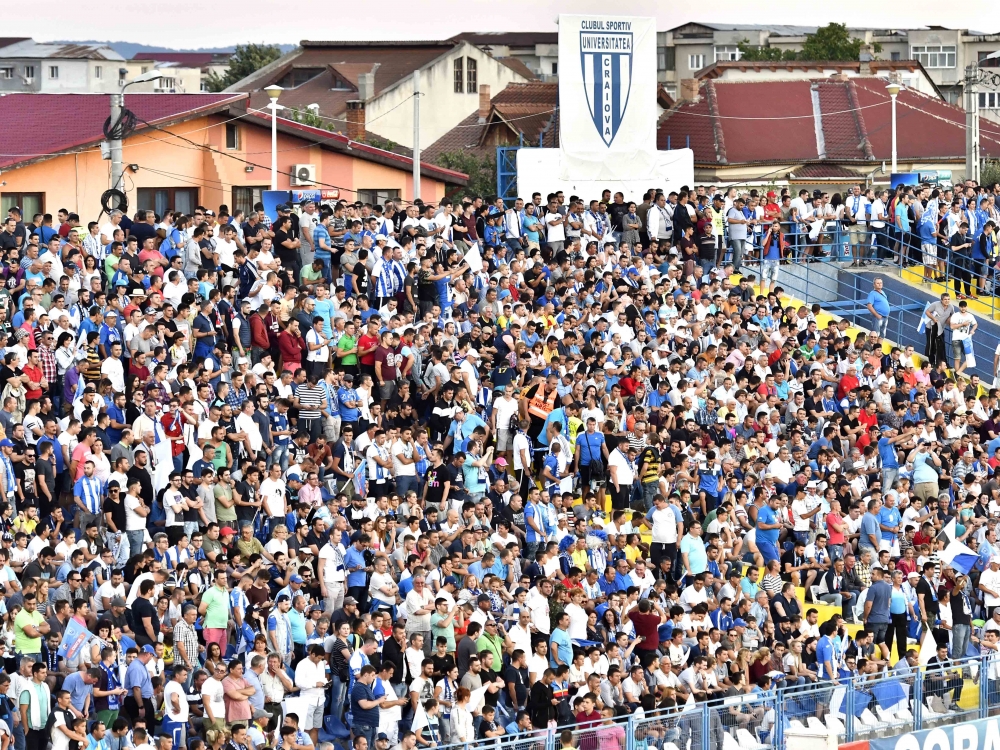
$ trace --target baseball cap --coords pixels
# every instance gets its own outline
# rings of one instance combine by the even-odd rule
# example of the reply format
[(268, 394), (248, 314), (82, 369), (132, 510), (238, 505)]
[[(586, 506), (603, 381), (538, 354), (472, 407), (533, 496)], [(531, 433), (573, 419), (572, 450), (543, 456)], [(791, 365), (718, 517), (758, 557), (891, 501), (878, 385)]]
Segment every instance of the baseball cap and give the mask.
[(500, 466), (507, 466), (507, 462), (505, 458), (501, 457), (500, 457), (495, 460), (495, 465)]
[(304, 582), (301, 576), (297, 575), (298, 574), (294, 574), (290, 577), (289, 582), (292, 583), (302, 583)]
[(147, 645), (143, 646), (143, 650), (142, 648), (143, 653), (152, 654), (150, 655), (155, 655), (155, 650), (153, 646), (147, 644)]
[(114, 597), (111, 601), (111, 606), (115, 607), (116, 606), (122, 607), (127, 606), (127, 600), (123, 597)]
[(443, 581), (443, 585), (453, 585), (456, 589), (460, 587), (460, 584), (458, 578), (454, 576), (446, 576)]
[(221, 528), (220, 531), (220, 536), (233, 535), (235, 534), (235, 530), (228, 526)]
[(2, 439), (4, 440), (0, 440), (0, 447), (14, 447), (14, 444), (10, 439), (6, 438)]
[(379, 733), (376, 738), (376, 741), (388, 741), (389, 739), (386, 733)]
[(358, 601), (353, 597), (349, 596), (345, 598), (343, 602), (345, 605), (349, 604), (358, 605)]
[(747, 627), (747, 622), (741, 618), (737, 618), (733, 623), (734, 627)]

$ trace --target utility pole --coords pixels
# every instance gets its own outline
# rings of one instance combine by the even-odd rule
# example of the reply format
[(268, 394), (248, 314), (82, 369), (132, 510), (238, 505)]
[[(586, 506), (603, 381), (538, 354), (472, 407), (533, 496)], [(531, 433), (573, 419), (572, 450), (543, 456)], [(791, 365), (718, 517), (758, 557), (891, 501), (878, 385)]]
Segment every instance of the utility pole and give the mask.
[(977, 83), (979, 76), (979, 64), (971, 64), (966, 67), (964, 89), (966, 120), (965, 139), (966, 143), (965, 178), (975, 180), (978, 184), (980, 176), (979, 143), (979, 119)]
[(412, 151), (413, 167), (413, 195), (414, 201), (420, 199), (421, 195), (420, 181), (421, 177), (420, 160), (420, 69), (413, 71), (413, 92), (414, 101), (413, 124), (413, 147)]
[[(122, 140), (118, 138), (109, 140), (109, 147), (111, 158), (111, 188), (122, 190), (123, 166), (123, 155)], [(110, 114), (112, 128), (117, 125), (122, 114), (124, 93), (111, 93), (110, 98)], [(118, 196), (112, 196), (110, 203), (112, 209), (118, 208), (120, 204)], [(114, 128), (120, 133), (120, 127)]]

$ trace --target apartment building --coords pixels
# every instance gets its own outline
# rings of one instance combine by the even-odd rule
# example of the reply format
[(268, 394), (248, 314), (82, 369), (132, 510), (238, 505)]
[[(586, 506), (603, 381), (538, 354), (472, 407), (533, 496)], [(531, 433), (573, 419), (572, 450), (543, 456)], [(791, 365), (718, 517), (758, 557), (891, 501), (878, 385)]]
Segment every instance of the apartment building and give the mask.
[[(920, 29), (851, 29), (851, 34), (869, 44), (882, 46), (876, 58), (887, 61), (918, 61), (946, 100), (952, 103), (961, 103), (964, 76), (967, 65), (978, 63), (985, 67), (1000, 67), (1000, 59), (986, 60), (989, 55), (1000, 50), (1000, 34), (934, 26)], [(696, 72), (716, 62), (734, 62), (740, 60), (739, 43), (744, 40), (758, 46), (769, 46), (792, 50), (800, 50), (808, 34), (816, 32), (816, 27), (783, 25), (746, 25), (697, 22), (684, 24), (658, 33), (658, 78), (671, 96), (676, 96), (680, 80), (697, 77)], [(1000, 110), (1000, 89), (980, 92), (980, 108), (986, 110)]]

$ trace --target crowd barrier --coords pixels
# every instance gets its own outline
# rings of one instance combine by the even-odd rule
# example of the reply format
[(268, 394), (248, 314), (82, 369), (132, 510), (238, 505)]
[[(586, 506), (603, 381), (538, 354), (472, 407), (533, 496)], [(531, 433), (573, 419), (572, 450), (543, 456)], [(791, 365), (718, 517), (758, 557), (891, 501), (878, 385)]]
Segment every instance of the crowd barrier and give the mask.
[[(819, 742), (830, 748), (854, 742), (896, 736), (906, 732), (954, 725), (1000, 714), (1000, 655), (951, 660), (944, 667), (923, 665), (910, 667), (905, 661), (874, 674), (846, 676), (838, 680), (801, 684), (783, 684), (763, 691), (756, 687), (752, 692), (616, 717), (611, 723), (583, 727), (577, 723), (475, 742), (478, 748), (501, 750), (624, 750), (817, 750)], [(435, 750), (463, 750), (467, 743), (440, 746)], [(571, 744), (564, 744), (563, 733), (568, 730)]]

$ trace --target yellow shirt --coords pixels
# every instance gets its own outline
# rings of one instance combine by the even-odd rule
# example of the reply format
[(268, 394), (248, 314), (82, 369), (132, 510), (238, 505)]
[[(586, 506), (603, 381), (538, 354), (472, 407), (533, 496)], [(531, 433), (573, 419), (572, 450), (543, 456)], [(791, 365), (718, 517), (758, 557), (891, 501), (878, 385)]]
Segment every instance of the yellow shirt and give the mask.
[(38, 522), (37, 518), (30, 519), (26, 517), (18, 516), (13, 522), (12, 527), (17, 531), (22, 531), (30, 536), (33, 534)]
[(641, 550), (637, 547), (633, 545), (627, 545), (624, 549), (626, 556), (627, 560), (634, 566), (636, 560), (640, 558), (641, 554)]

